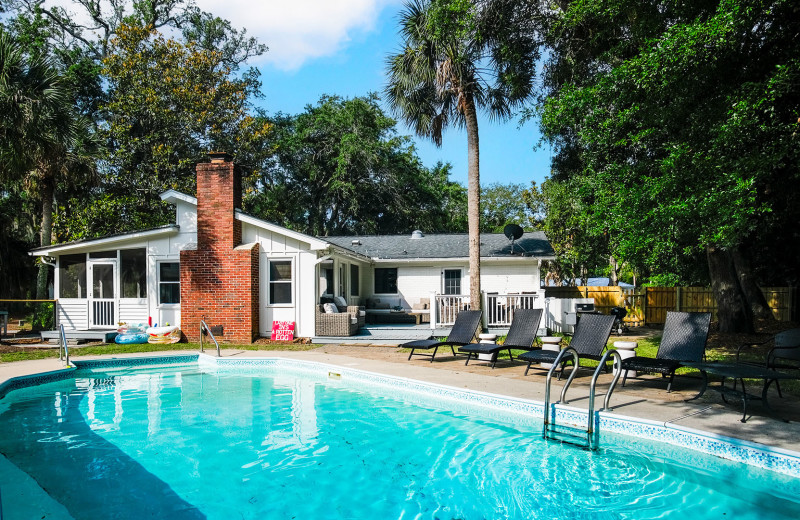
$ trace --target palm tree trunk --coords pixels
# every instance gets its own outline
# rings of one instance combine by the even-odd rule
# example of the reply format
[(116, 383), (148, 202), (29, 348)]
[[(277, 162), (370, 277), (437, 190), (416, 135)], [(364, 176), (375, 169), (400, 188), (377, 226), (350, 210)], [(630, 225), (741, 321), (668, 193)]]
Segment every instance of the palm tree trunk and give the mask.
[(465, 102), (464, 113), (466, 125), (468, 144), (468, 225), (469, 247), (470, 293), (470, 305), (472, 310), (481, 310), (480, 265), (480, 184), (479, 161), (479, 142), (477, 114), (473, 98), (469, 95)]
[[(53, 184), (44, 178), (42, 185), (42, 209), (41, 232), (40, 238), (41, 246), (49, 246), (52, 242), (52, 223), (53, 207), (54, 189)], [(49, 273), (49, 265), (40, 262), (37, 280), (36, 293), (36, 299), (46, 299), (48, 295), (47, 289)]]

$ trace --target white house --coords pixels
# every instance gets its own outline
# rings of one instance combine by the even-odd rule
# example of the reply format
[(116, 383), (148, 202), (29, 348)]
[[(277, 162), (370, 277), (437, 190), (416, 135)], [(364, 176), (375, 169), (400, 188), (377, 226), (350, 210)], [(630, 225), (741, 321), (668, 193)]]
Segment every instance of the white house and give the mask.
[[(162, 194), (162, 199), (176, 206), (175, 224), (157, 228), (33, 249), (31, 254), (56, 260), (55, 285), (59, 322), (74, 330), (111, 329), (123, 321), (180, 325), (189, 339), (198, 339), (200, 319), (223, 328), (217, 339), (246, 343), (258, 336), (269, 336), (275, 321), (295, 322), (295, 337), (320, 336), (315, 319), (321, 301), (341, 295), (351, 305), (369, 306), (366, 315), (373, 320), (427, 316), (434, 327), (451, 324), (456, 312), (466, 306), (469, 281), (467, 234), (411, 234), (395, 236), (311, 237), (245, 214), (240, 209), (241, 192), (237, 170), (227, 154), (211, 154), (211, 162), (198, 164), (198, 198), (171, 190)], [(540, 284), (540, 262), (553, 257), (553, 251), (543, 232), (524, 233), (513, 245), (503, 234), (484, 234), (481, 238), (481, 285), (485, 294), (486, 324), (507, 327), (511, 307), (544, 307)]]

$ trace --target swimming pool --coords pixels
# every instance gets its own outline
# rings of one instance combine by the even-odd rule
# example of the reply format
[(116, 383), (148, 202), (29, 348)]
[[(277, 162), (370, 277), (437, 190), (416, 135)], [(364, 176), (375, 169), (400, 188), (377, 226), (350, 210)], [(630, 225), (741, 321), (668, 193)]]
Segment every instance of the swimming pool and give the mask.
[(343, 377), (300, 363), (217, 366), (196, 363), (153, 369), (106, 368), (101, 371), (79, 371), (71, 378), (12, 391), (0, 403), (0, 453), (29, 475), (76, 518), (132, 518), (223, 519), (234, 518), (567, 518), (668, 518), (679, 512), (695, 518), (800, 519), (799, 479), (669, 445), (605, 433), (600, 451), (592, 452), (541, 440), (541, 423), (532, 416), (463, 399), (455, 401), (361, 379)]

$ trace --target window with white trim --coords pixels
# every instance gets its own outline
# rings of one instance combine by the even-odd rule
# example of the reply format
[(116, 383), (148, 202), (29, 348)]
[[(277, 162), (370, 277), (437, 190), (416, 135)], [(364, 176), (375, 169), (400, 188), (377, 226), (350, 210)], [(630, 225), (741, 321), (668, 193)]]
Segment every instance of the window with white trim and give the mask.
[(271, 305), (292, 304), (292, 260), (269, 260), (269, 302)]
[(159, 304), (180, 304), (180, 266), (179, 262), (158, 262), (158, 269)]
[(443, 294), (448, 295), (461, 295), (461, 269), (445, 269), (443, 272)]

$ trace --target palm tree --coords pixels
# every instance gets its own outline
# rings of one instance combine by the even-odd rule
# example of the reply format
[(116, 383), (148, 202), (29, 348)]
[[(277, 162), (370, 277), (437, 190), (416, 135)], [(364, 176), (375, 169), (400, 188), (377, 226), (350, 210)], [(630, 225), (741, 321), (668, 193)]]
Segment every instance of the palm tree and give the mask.
[[(60, 180), (73, 184), (83, 184), (94, 179), (95, 161), (99, 153), (99, 145), (88, 119), (78, 115), (68, 89), (53, 65), (43, 58), (28, 58), (8, 34), (0, 29), (0, 177), (4, 180), (23, 180), (27, 190), (41, 201), (40, 243), (43, 247), (52, 244), (52, 221), (56, 187)], [(37, 286), (37, 298), (45, 298), (48, 277), (47, 264), (40, 264)]]
[(389, 82), (386, 92), (391, 107), (418, 135), (431, 139), (437, 146), (441, 146), (443, 130), (450, 124), (465, 128), (468, 141), (468, 212), (470, 291), (471, 309), (481, 309), (480, 273), (480, 196), (478, 110), (486, 110), (491, 118), (506, 119), (511, 116), (513, 108), (529, 97), (532, 91), (538, 48), (532, 34), (511, 31), (512, 24), (503, 22), (525, 15), (514, 5), (520, 3), (510, 0), (491, 0), (475, 2), (461, 2), (457, 0), (410, 0), (401, 15), (401, 34), (404, 40), (402, 52), (388, 59)]

